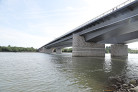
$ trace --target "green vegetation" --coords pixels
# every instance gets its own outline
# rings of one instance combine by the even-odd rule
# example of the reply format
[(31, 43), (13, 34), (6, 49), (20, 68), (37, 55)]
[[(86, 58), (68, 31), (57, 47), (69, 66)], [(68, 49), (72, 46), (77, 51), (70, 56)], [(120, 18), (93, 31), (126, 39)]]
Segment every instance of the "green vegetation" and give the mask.
[(138, 50), (133, 50), (129, 48), (128, 49), (128, 53), (138, 53)]
[(65, 48), (61, 50), (63, 51), (61, 52), (72, 52), (72, 48)]
[(105, 51), (105, 53), (111, 53), (111, 47), (110, 46), (106, 46)]
[[(110, 46), (106, 46), (105, 51), (106, 53), (110, 53), (111, 51), (111, 47)], [(128, 53), (138, 53), (138, 50), (135, 50), (128, 48)]]
[[(23, 47), (9, 46), (11, 45), (7, 46), (0, 46), (0, 52), (37, 52), (38, 50), (32, 47), (26, 47), (28, 48)], [(63, 47), (62, 52), (72, 52), (72, 48), (64, 48)], [(105, 53), (110, 53), (111, 51), (111, 47), (110, 46), (106, 46), (105, 51)], [(135, 50), (128, 48), (128, 53), (138, 53), (138, 50)], [(54, 51), (56, 52), (56, 48)]]
[[(111, 53), (111, 47), (110, 46), (106, 46), (105, 51), (105, 53)], [(72, 48), (65, 48), (61, 50), (63, 51), (61, 52), (72, 52)], [(135, 50), (128, 48), (128, 53), (138, 53), (138, 50)]]
[(33, 47), (26, 47), (28, 48), (22, 47), (17, 47), (13, 46), (13, 47), (9, 45), (10, 46), (5, 47), (7, 46), (0, 46), (0, 52), (36, 52), (37, 50), (38, 49), (34, 49)]

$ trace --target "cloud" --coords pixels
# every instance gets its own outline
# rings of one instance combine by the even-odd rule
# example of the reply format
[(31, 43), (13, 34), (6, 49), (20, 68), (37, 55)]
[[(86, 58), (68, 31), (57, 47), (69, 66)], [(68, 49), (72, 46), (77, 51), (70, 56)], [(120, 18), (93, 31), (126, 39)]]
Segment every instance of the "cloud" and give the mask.
[(65, 8), (68, 10), (74, 10), (74, 8), (70, 6)]
[(52, 38), (37, 36), (33, 35), (24, 33), (14, 29), (10, 29), (6, 28), (8, 29), (2, 28), (0, 28), (0, 33), (2, 33), (0, 37), (1, 44), (0, 45), (5, 45), (5, 46), (9, 45), (16, 46), (31, 47), (39, 48), (40, 47), (46, 43), (50, 41), (49, 40)]
[(138, 49), (137, 45), (138, 47), (138, 42), (135, 42), (127, 44), (128, 46), (128, 48), (137, 49)]

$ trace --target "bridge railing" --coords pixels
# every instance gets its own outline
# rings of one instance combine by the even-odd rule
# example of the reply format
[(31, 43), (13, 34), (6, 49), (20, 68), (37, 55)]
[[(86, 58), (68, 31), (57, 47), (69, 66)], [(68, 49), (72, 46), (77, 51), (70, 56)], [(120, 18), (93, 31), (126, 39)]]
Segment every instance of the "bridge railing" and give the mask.
[(83, 26), (98, 19), (104, 16), (113, 12), (118, 9), (119, 9), (124, 6), (132, 2), (137, 1), (135, 0), (127, 0), (127, 1), (109, 10), (94, 18), (81, 25), (82, 26)]

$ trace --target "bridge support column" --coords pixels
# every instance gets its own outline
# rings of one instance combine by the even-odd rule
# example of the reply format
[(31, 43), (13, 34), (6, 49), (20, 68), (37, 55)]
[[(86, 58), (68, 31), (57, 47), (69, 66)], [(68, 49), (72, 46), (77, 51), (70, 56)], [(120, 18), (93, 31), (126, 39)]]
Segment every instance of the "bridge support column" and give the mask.
[(52, 48), (48, 49), (44, 47), (42, 47), (39, 51), (39, 52), (44, 53), (51, 54), (53, 49)]
[(51, 47), (50, 49), (46, 49), (45, 53), (50, 54), (52, 53), (53, 49)]
[(39, 51), (39, 52), (44, 53), (46, 52), (46, 48), (44, 47), (42, 47)]
[(128, 46), (123, 44), (114, 44), (116, 45), (111, 45), (111, 56), (128, 56)]
[(58, 54), (62, 54), (62, 49), (60, 48), (56, 48), (56, 53)]
[(105, 44), (99, 44), (90, 42), (86, 42), (83, 36), (80, 36), (76, 34), (73, 34), (73, 47), (72, 56), (105, 56)]

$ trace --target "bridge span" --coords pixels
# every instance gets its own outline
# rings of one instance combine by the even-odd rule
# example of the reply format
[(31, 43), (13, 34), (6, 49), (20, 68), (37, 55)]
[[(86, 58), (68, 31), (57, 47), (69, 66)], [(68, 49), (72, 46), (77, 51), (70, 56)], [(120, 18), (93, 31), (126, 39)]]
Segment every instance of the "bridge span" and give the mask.
[(128, 46), (125, 44), (129, 43), (134, 42), (138, 40), (138, 0), (129, 0), (124, 3), (112, 9), (93, 19), (74, 29), (58, 38), (39, 48), (39, 52), (48, 53), (52, 53), (53, 49), (56, 48), (56, 52), (57, 54), (61, 54), (62, 52), (61, 50), (62, 48), (71, 46), (73, 47), (72, 56), (104, 56), (105, 54), (105, 44), (112, 44), (111, 47), (111, 55), (114, 56), (127, 56), (128, 54)]

